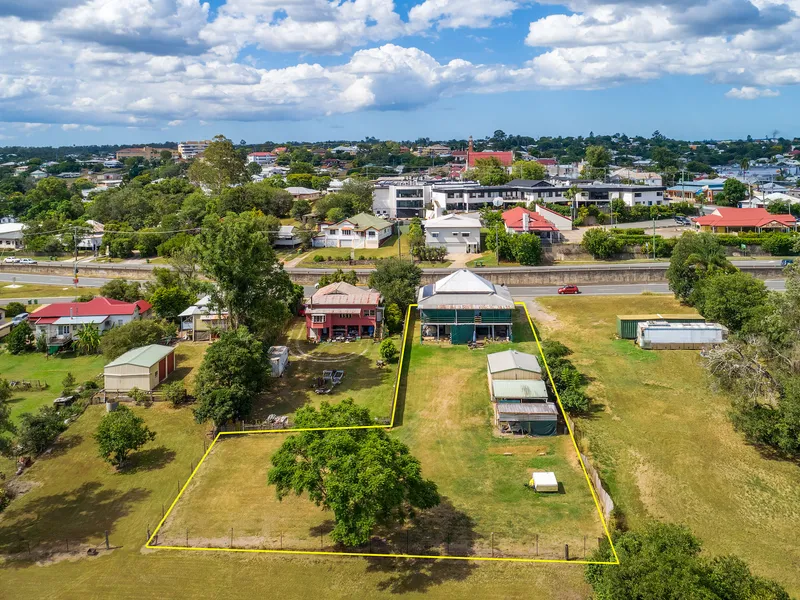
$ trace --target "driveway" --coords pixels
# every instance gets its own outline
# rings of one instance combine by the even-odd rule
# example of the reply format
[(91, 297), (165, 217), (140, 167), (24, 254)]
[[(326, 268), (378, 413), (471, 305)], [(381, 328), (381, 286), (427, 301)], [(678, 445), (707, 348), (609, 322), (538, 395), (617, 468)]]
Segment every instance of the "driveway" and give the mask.
[(466, 267), (466, 263), (480, 256), (479, 254), (471, 253), (451, 253), (446, 256), (446, 259), (452, 261), (451, 268), (462, 268)]

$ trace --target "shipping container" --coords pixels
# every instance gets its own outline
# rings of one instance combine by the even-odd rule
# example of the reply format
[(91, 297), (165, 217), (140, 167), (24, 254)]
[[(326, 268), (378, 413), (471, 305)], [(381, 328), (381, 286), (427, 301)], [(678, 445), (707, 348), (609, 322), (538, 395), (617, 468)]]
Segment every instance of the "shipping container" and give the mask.
[(699, 349), (709, 345), (720, 344), (727, 339), (728, 330), (722, 325), (715, 323), (671, 323), (664, 321), (647, 321), (639, 324), (637, 334), (637, 344), (644, 349)]
[(705, 322), (705, 319), (697, 313), (689, 313), (685, 314), (669, 314), (631, 315), (617, 315), (617, 334), (619, 338), (635, 340), (637, 336), (638, 327), (639, 323), (649, 321), (665, 321), (671, 323), (682, 323)]

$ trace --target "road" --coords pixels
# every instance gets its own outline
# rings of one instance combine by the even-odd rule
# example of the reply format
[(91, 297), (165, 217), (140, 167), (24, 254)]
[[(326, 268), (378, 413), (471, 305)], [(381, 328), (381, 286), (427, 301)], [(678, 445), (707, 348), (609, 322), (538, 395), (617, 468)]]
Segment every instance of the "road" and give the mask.
[[(597, 296), (614, 295), (637, 295), (645, 292), (670, 294), (668, 283), (646, 283), (648, 284), (592, 285), (580, 286), (581, 295), (593, 295)], [(509, 286), (512, 296), (517, 299), (521, 299), (545, 296), (557, 296), (557, 286), (528, 287), (518, 286)], [(768, 280), (764, 282), (769, 290), (785, 291), (785, 280)]]
[[(33, 274), (20, 274), (0, 273), (0, 282), (4, 282), (13, 283), (11, 282), (36, 284), (59, 285), (74, 287), (73, 281), (72, 277), (64, 276), (41, 275)], [(104, 278), (87, 278), (80, 277), (78, 287), (99, 287), (111, 280)]]
[[(659, 293), (670, 293), (667, 283), (648, 283), (646, 284), (612, 284), (580, 286), (582, 295), (637, 295), (644, 292)], [(516, 286), (508, 286), (513, 297), (520, 299), (544, 296), (557, 296), (557, 286), (540, 286), (536, 287)], [(34, 283), (71, 286), (72, 279), (68, 277), (29, 275), (18, 275), (15, 280), (20, 283)], [(767, 289), (785, 291), (785, 280), (766, 280)], [(109, 280), (106, 279), (91, 279), (87, 278), (80, 281), (80, 286), (98, 287)], [(39, 303), (48, 303), (69, 302), (72, 296), (40, 298)], [(305, 295), (309, 296), (314, 293), (314, 286), (304, 286)], [(11, 281), (11, 275), (0, 273), (0, 282)], [(0, 302), (5, 303), (13, 301), (24, 301), (28, 298), (4, 299)]]

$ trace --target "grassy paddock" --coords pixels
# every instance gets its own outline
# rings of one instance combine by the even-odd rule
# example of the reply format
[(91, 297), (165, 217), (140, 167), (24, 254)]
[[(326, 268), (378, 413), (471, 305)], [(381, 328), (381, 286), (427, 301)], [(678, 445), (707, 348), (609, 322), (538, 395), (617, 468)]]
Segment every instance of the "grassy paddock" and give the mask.
[[(444, 498), (439, 508), (424, 512), (405, 528), (378, 532), (370, 548), (340, 550), (374, 552), (492, 556), (514, 556), (548, 558), (563, 558), (564, 544), (569, 544), (574, 557), (583, 555), (584, 538), (591, 552), (603, 529), (568, 435), (540, 438), (502, 437), (494, 433), (485, 375), (486, 352), (506, 349), (510, 344), (492, 344), (485, 350), (469, 350), (466, 346), (421, 345), (412, 322), (408, 371), (401, 392), (401, 425), (390, 432), (406, 442), (421, 461), (426, 475), (436, 481)], [(289, 498), (280, 503), (266, 483), (270, 458), (287, 434), (280, 433), (222, 437), (159, 533), (161, 544), (185, 545), (188, 530), (190, 546), (230, 547), (232, 529), (234, 547), (304, 550), (337, 549), (326, 536), (332, 527), (331, 517), (304, 498)], [(524, 487), (532, 470), (555, 470), (564, 493), (540, 496)], [(517, 349), (537, 352), (526, 321), (516, 326)]]
[(748, 561), (756, 573), (779, 580), (793, 596), (800, 592), (800, 543), (786, 533), (800, 528), (800, 471), (795, 464), (765, 458), (734, 431), (727, 417), (729, 399), (712, 391), (698, 351), (648, 351), (639, 349), (629, 340), (616, 340), (616, 314), (673, 313), (690, 310), (663, 296), (544, 298), (537, 300), (555, 319), (541, 322), (547, 336), (561, 340), (575, 352), (571, 359), (592, 381), (588, 393), (601, 408), (591, 418), (578, 420), (615, 502), (623, 510), (631, 527), (649, 518), (686, 524), (703, 540), (705, 548), (713, 554), (735, 553)]
[[(34, 299), (45, 297), (76, 297), (80, 295), (88, 294), (99, 295), (99, 288), (89, 287), (79, 287), (77, 289), (73, 286), (18, 283), (12, 284), (10, 283), (0, 282), (0, 305), (5, 304), (2, 300), (12, 298)], [(8, 287), (12, 285), (20, 287)]]

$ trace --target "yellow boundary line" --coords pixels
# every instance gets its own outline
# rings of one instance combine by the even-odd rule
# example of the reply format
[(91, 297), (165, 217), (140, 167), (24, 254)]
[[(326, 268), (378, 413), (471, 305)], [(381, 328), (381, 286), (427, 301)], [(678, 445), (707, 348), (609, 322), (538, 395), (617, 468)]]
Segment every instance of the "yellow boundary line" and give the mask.
[(437, 556), (423, 555), (322, 551), (281, 550), (250, 548), (225, 548), (186, 546), (165, 546), (152, 544), (161, 528), (221, 436), (232, 435), (271, 434), (282, 434), (306, 431), (320, 431), (381, 428), (391, 430), (394, 426), (402, 372), (405, 362), (405, 353), (411, 318), (411, 310), (418, 305), (413, 304), (408, 307), (396, 380), (391, 419), (389, 425), (378, 425), (343, 427), (290, 429), (219, 432), (198, 463), (146, 543), (147, 549), (242, 553), (300, 555), (372, 557), (392, 558), (494, 562), (543, 563), (618, 565), (619, 559), (595, 491), (582, 458), (573, 432), (557, 391), (539, 339), (525, 302), (514, 302), (523, 308), (533, 334), (559, 407), (564, 417), (575, 450), (605, 533), (614, 557), (615, 561), (600, 561), (548, 559), (455, 556), (443, 555)]

